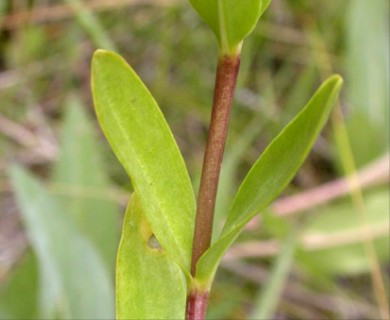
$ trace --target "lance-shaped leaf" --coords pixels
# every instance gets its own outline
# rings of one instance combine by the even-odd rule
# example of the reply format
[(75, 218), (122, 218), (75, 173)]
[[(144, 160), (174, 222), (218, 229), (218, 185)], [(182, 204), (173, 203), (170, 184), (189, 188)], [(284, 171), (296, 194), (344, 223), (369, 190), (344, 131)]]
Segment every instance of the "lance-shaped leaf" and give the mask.
[(190, 265), (195, 204), (191, 183), (183, 160), (170, 130), (157, 104), (148, 90), (136, 74), (122, 58), (116, 54), (107, 51), (99, 50), (94, 55), (92, 62), (92, 89), (96, 113), (101, 127), (115, 154), (129, 175), (146, 217), (156, 237), (161, 245), (185, 270), (189, 270)]
[(136, 195), (132, 195), (126, 213), (123, 226), (122, 238), (119, 247), (116, 274), (116, 319), (184, 319), (184, 315), (186, 299), (186, 281), (183, 273), (180, 268), (166, 252), (159, 246), (145, 217)]
[(287, 185), (293, 177), (303, 162), (328, 118), (342, 83), (342, 79), (336, 75), (324, 82), (309, 102), (303, 109), (281, 132), (269, 145), (248, 173), (241, 185), (235, 197), (221, 236), (200, 259), (197, 265), (197, 272), (196, 277), (200, 283), (206, 286), (210, 285), (219, 262), (226, 250), (237, 237), (246, 223), (257, 213), (266, 207)]
[(217, 39), (220, 48), (223, 54), (231, 54), (238, 53), (243, 39), (253, 30), (261, 16), (268, 6), (271, 0), (190, 0), (190, 2), (200, 16), (208, 25), (214, 33)]

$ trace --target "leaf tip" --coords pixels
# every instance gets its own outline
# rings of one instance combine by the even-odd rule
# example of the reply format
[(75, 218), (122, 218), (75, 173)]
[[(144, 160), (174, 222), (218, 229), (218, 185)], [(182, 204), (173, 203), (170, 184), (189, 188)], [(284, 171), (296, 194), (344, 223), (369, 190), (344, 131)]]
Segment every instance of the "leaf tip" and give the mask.
[(93, 59), (96, 58), (100, 58), (98, 57), (104, 56), (110, 53), (110, 51), (103, 49), (99, 49), (95, 50), (95, 51), (93, 55)]
[(92, 69), (94, 69), (94, 65), (98, 64), (101, 62), (106, 61), (110, 59), (112, 60), (113, 57), (119, 57), (116, 53), (111, 51), (102, 49), (98, 49), (93, 53), (92, 60)]
[(343, 80), (342, 76), (338, 74), (335, 74), (331, 76), (328, 80), (329, 82), (333, 82), (335, 87), (340, 88), (342, 85), (344, 81)]

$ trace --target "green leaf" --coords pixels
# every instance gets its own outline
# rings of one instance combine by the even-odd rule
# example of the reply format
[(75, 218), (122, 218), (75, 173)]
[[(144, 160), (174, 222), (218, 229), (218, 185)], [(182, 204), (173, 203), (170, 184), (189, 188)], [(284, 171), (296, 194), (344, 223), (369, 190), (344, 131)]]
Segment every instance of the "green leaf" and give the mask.
[(245, 37), (253, 30), (261, 16), (268, 6), (271, 0), (193, 0), (189, 0), (192, 5), (201, 17), (208, 25), (214, 33), (219, 44), (222, 54), (237, 54), (240, 50), (241, 44)]
[(122, 236), (118, 253), (116, 276), (116, 319), (184, 319), (184, 315), (186, 300), (186, 280), (180, 268), (166, 252), (159, 246), (145, 217), (137, 198), (134, 194), (129, 202), (124, 221)]
[(198, 262), (196, 277), (201, 284), (208, 286), (211, 282), (219, 262), (226, 250), (237, 237), (246, 223), (257, 213), (263, 209), (284, 189), (300, 167), (315, 141), (317, 137), (327, 120), (342, 83), (342, 79), (338, 76), (331, 76), (318, 90), (306, 106), (282, 131), (265, 150), (246, 176), (237, 193), (234, 200), (220, 238), (206, 252)]
[(157, 104), (148, 90), (136, 74), (119, 55), (110, 52), (99, 50), (94, 55), (92, 62), (92, 89), (97, 116), (101, 127), (114, 152), (130, 177), (146, 217), (156, 237), (164, 249), (176, 259), (183, 269), (188, 271), (190, 267), (191, 254), (195, 209), (195, 203), (191, 183), (183, 160), (170, 130)]
[(105, 174), (99, 142), (90, 121), (77, 99), (71, 98), (66, 105), (64, 121), (60, 139), (59, 160), (55, 163), (52, 180), (66, 190), (77, 190), (77, 196), (63, 194), (58, 196), (66, 210), (83, 235), (87, 237), (101, 254), (105, 262), (110, 266), (110, 270), (114, 271), (116, 250), (119, 240), (119, 213), (117, 204), (112, 200), (102, 197), (112, 185)]
[(80, 235), (77, 229), (54, 197), (50, 196), (46, 190), (29, 174), (24, 170), (18, 167), (11, 167), (10, 174), (12, 183), (29, 239), (38, 260), (40, 277), (40, 303), (41, 317), (47, 318), (104, 319), (112, 319), (114, 315), (114, 297), (113, 286), (105, 266), (99, 255), (89, 241)]

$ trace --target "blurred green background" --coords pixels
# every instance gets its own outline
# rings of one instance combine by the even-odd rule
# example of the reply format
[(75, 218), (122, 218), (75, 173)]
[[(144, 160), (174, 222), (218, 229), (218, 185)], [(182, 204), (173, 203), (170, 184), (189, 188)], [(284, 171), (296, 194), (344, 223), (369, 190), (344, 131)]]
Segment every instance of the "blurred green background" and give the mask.
[[(147, 85), (162, 109), (184, 156), (196, 190), (199, 178), (209, 118), (216, 62), (216, 42), (186, 0), (0, 0), (0, 319), (109, 319), (114, 317), (114, 269), (123, 213), (131, 188), (126, 174), (114, 157), (100, 131), (93, 112), (89, 84), (91, 55), (96, 48), (112, 49), (124, 56)], [(267, 144), (307, 101), (321, 81), (332, 72), (340, 73), (345, 81), (341, 98), (330, 121), (301, 170), (281, 197), (267, 209), (261, 221), (253, 221), (224, 259), (211, 294), (208, 319), (378, 319), (385, 318), (390, 266), (389, 257), (389, 2), (385, 0), (273, 0), (269, 9), (243, 47), (242, 61), (223, 166), (216, 213), (216, 231), (222, 221), (239, 182)]]

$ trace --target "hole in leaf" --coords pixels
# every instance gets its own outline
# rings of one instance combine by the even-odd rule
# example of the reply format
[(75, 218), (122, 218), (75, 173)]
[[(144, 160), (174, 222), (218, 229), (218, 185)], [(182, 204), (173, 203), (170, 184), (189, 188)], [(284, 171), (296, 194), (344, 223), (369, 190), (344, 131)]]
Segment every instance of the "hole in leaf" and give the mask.
[(162, 250), (162, 248), (156, 237), (152, 234), (147, 243), (149, 247), (149, 248), (153, 249), (157, 249)]

